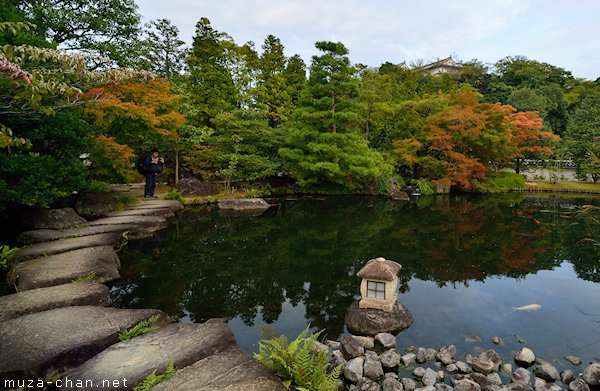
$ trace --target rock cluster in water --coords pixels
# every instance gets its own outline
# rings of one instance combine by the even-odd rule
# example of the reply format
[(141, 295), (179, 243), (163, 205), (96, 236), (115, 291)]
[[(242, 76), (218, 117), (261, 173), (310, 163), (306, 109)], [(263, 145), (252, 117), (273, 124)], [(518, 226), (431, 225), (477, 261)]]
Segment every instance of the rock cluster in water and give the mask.
[[(341, 365), (340, 388), (358, 391), (501, 391), (557, 391), (561, 390), (580, 391), (598, 390), (600, 386), (600, 363), (593, 363), (584, 368), (583, 373), (577, 374), (569, 369), (559, 372), (551, 363), (536, 357), (531, 349), (524, 347), (517, 352), (514, 358), (515, 370), (512, 362), (504, 362), (499, 354), (492, 349), (483, 352), (478, 356), (466, 355), (463, 360), (458, 359), (457, 350), (454, 345), (445, 346), (437, 350), (431, 348), (413, 347), (406, 348), (403, 355), (396, 347), (396, 339), (393, 334), (381, 333), (373, 337), (345, 336), (339, 341), (328, 341), (324, 344), (317, 343), (315, 349), (330, 353), (332, 367)], [(583, 365), (582, 360), (573, 356), (568, 356), (564, 359), (573, 365)], [(400, 366), (412, 370), (412, 376), (404, 377), (398, 376)]]

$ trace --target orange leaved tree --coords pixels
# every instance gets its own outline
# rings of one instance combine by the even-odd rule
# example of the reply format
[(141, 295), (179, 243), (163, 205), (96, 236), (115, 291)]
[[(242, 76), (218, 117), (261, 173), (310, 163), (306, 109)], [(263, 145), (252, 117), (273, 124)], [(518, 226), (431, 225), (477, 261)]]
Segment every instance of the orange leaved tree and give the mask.
[(175, 164), (175, 181), (179, 176), (179, 169), (180, 139), (179, 130), (185, 121), (185, 117), (178, 111), (181, 96), (172, 93), (170, 83), (165, 79), (159, 78), (143, 83), (126, 82), (114, 83), (89, 90), (86, 94), (99, 97), (99, 102), (86, 107), (85, 114), (104, 134), (113, 138), (117, 143), (127, 145), (137, 151), (143, 151), (155, 146), (173, 152)]

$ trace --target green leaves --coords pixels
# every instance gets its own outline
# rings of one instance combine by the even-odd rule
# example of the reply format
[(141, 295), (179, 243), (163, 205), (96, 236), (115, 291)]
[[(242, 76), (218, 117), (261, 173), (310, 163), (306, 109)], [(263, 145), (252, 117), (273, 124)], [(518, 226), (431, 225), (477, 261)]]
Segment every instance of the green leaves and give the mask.
[(119, 340), (123, 341), (145, 334), (156, 330), (161, 327), (157, 325), (151, 325), (155, 323), (159, 320), (159, 315), (153, 315), (145, 320), (140, 322), (133, 327), (124, 331), (119, 333)]
[(259, 353), (255, 354), (256, 358), (273, 371), (281, 378), (284, 385), (288, 388), (292, 386), (298, 390), (325, 391), (332, 391), (337, 390), (338, 385), (336, 381), (341, 373), (341, 365), (328, 372), (329, 362), (329, 354), (315, 349), (315, 345), (322, 331), (309, 335), (309, 325), (293, 340), (290, 344), (285, 336), (273, 337), (259, 342)]

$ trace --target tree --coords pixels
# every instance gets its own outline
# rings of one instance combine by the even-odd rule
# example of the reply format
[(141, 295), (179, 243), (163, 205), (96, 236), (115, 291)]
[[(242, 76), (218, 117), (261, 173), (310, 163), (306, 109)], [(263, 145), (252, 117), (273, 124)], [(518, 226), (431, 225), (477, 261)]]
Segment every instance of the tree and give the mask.
[(235, 87), (232, 76), (227, 66), (227, 60), (223, 43), (230, 39), (226, 34), (216, 31), (211, 25), (207, 18), (201, 18), (197, 24), (191, 52), (187, 60), (189, 72), (186, 95), (187, 105), (190, 109), (187, 114), (194, 125), (212, 126), (210, 121), (221, 113), (235, 109), (238, 99), (238, 92)]
[(284, 48), (279, 39), (272, 35), (268, 35), (262, 47), (263, 52), (260, 58), (257, 85), (253, 92), (257, 108), (265, 113), (270, 127), (275, 128), (288, 120), (291, 112), (292, 99), (290, 95), (285, 74), (285, 64), (286, 60), (283, 52)]
[(279, 150), (280, 155), (287, 160), (287, 166), (290, 173), (300, 186), (326, 191), (329, 184), (347, 191), (363, 191), (380, 176), (391, 173), (391, 166), (386, 163), (381, 154), (370, 149), (365, 139), (358, 134), (359, 125), (358, 116), (358, 82), (353, 76), (354, 71), (347, 56), (348, 52), (343, 44), (330, 42), (317, 42), (316, 47), (324, 53), (320, 56), (314, 56), (311, 66), (311, 71), (307, 86), (299, 102), (300, 106), (294, 114), (295, 125), (289, 132), (285, 140), (287, 146)]
[(139, 38), (140, 30), (140, 18), (135, 0), (16, 0), (17, 7), (24, 12), (31, 22), (36, 25), (36, 33), (42, 38), (70, 51), (74, 51), (85, 55), (93, 68), (107, 65), (108, 59), (122, 67), (133, 66), (136, 62), (137, 56), (131, 53), (137, 53), (141, 47)]
[(197, 145), (195, 151), (191, 152), (187, 158), (187, 162), (194, 172), (206, 178), (215, 178), (224, 180), (227, 188), (231, 189), (232, 182), (244, 181), (249, 182), (266, 178), (275, 174), (280, 165), (277, 155), (277, 150), (281, 142), (280, 137), (269, 128), (268, 122), (262, 114), (254, 110), (238, 110), (219, 114), (213, 121), (215, 127), (207, 134), (202, 144)]
[(145, 25), (146, 29), (146, 35), (145, 44), (147, 48), (147, 60), (149, 64), (149, 69), (157, 74), (166, 78), (171, 78), (175, 76), (180, 75), (183, 70), (186, 53), (185, 42), (179, 38), (179, 29), (171, 23), (170, 19), (157, 19)]
[(392, 90), (392, 78), (387, 74), (380, 74), (377, 70), (368, 68), (361, 72), (360, 98), (364, 108), (364, 125), (365, 139), (369, 141), (369, 134), (371, 129), (373, 116), (380, 106), (390, 101)]
[[(98, 128), (101, 134), (111, 138), (115, 145), (124, 145), (136, 151), (146, 151), (153, 147), (160, 147), (168, 152), (172, 152), (175, 163), (175, 180), (178, 181), (179, 169), (180, 135), (179, 131), (185, 120), (184, 116), (178, 112), (181, 97), (171, 92), (170, 84), (166, 79), (158, 78), (145, 83), (131, 82), (115, 83), (92, 89), (86, 93), (92, 96), (100, 96), (103, 100), (92, 105), (87, 105), (85, 112), (86, 118)], [(103, 139), (102, 146), (111, 145), (107, 140)], [(116, 146), (99, 150), (117, 150)]]
[(306, 85), (306, 65), (302, 58), (298, 55), (295, 55), (287, 59), (284, 74), (288, 88), (288, 93), (291, 99), (292, 104), (296, 105), (300, 96)]
[(580, 106), (574, 113), (571, 118), (565, 137), (565, 142), (569, 151), (578, 167), (578, 172), (584, 177), (590, 176), (596, 182), (600, 177), (600, 171), (598, 163), (598, 157), (600, 157), (600, 94), (597, 93), (584, 98)]

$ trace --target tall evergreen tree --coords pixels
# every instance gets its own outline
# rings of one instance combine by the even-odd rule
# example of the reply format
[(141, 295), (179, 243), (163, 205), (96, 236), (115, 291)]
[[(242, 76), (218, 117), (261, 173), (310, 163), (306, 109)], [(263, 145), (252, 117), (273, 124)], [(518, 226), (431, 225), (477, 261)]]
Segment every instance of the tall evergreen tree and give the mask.
[(227, 35), (214, 29), (207, 18), (201, 18), (197, 24), (191, 52), (187, 60), (189, 72), (186, 97), (190, 108), (188, 115), (194, 125), (212, 126), (210, 120), (220, 113), (234, 109), (236, 105), (238, 92), (235, 87), (231, 74), (227, 66), (227, 60), (223, 42), (230, 39)]
[(313, 56), (310, 77), (306, 88), (300, 100), (300, 105), (294, 114), (295, 125), (290, 131), (285, 141), (288, 147), (280, 149), (280, 154), (287, 162), (289, 171), (301, 187), (310, 187), (317, 191), (331, 191), (326, 188), (332, 185), (338, 190), (351, 191), (363, 191), (380, 176), (391, 173), (391, 168), (384, 160), (381, 154), (370, 149), (367, 142), (359, 133), (358, 112), (360, 108), (358, 101), (358, 81), (353, 77), (354, 71), (347, 56), (348, 52), (343, 44), (330, 42), (317, 42), (316, 47), (324, 53), (320, 56)]
[(148, 51), (147, 58), (149, 65), (149, 69), (162, 76), (168, 78), (178, 75), (182, 72), (184, 64), (185, 52), (185, 42), (179, 38), (179, 29), (168, 19), (157, 19), (145, 25), (146, 29), (146, 38), (145, 43)]
[(289, 119), (292, 104), (285, 75), (285, 70), (286, 60), (283, 52), (284, 48), (279, 39), (272, 35), (268, 35), (262, 47), (263, 52), (260, 58), (259, 71), (257, 85), (254, 92), (257, 108), (264, 112), (268, 120), (270, 127), (274, 128), (278, 126)]
[(287, 59), (284, 74), (288, 88), (288, 92), (291, 99), (292, 105), (296, 105), (301, 93), (306, 85), (306, 65), (303, 59), (299, 55), (295, 55)]

